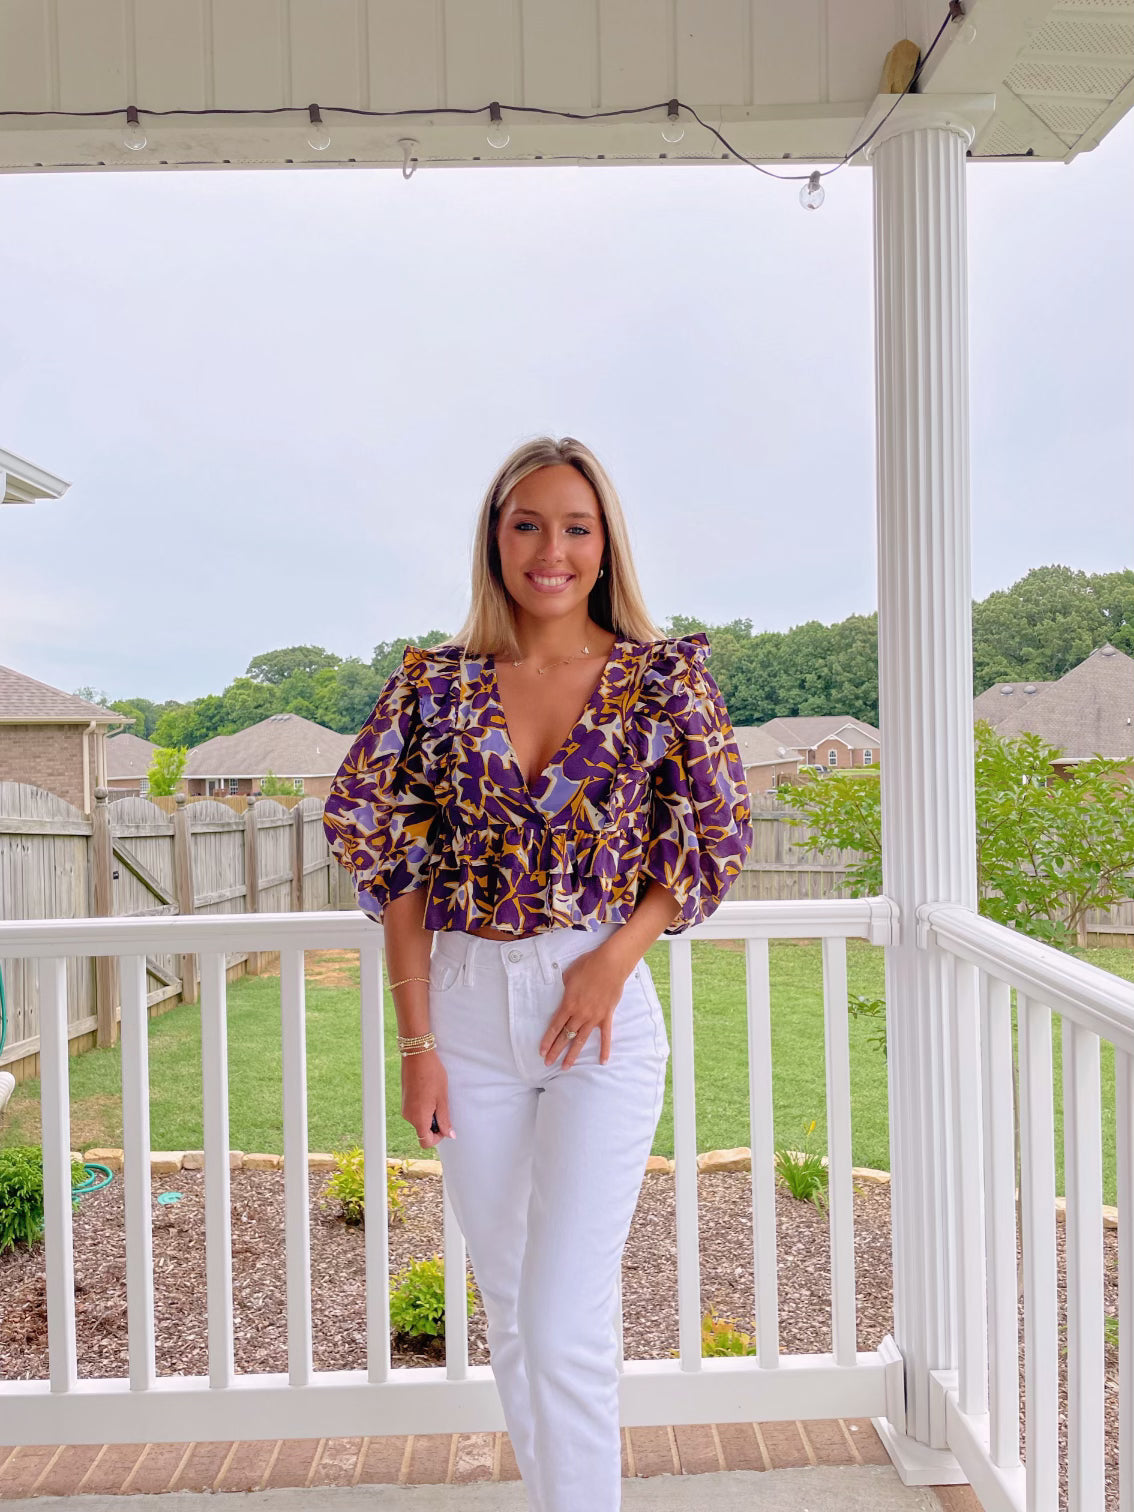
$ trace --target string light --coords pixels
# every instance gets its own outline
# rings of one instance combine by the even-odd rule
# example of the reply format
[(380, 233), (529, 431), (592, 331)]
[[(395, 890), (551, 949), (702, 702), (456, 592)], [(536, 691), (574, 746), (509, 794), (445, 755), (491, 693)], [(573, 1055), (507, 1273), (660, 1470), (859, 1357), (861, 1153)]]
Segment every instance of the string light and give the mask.
[(331, 144), (331, 136), (323, 121), (319, 106), (314, 103), (308, 106), (309, 120), (309, 128), (306, 135), (307, 144), (314, 150), (321, 152), (327, 150)]
[(502, 119), (501, 108), (498, 102), (491, 102), (489, 106), (490, 116), (490, 123), (487, 133), (487, 143), (495, 149), (502, 150), (509, 145), (511, 138), (508, 130)]
[(667, 120), (660, 133), (667, 143), (676, 144), (684, 138), (684, 128), (680, 120), (679, 111), (679, 102), (675, 99), (668, 102)]
[(816, 210), (823, 204), (825, 197), (825, 192), (820, 182), (821, 176), (817, 169), (810, 176), (807, 182), (800, 191), (799, 200), (804, 209)]
[[(667, 114), (660, 131), (664, 142), (675, 144), (685, 139), (682, 110), (723, 146), (729, 155), (767, 177), (784, 182), (803, 181), (799, 202), (807, 209), (817, 209), (826, 198), (821, 180), (845, 167), (876, 137), (907, 94), (912, 90), (950, 23), (959, 23), (958, 40), (972, 41), (977, 29), (966, 18), (963, 0), (949, 0), (948, 12), (906, 86), (871, 132), (829, 168), (800, 173), (778, 173), (740, 152), (717, 127), (702, 118), (694, 107), (676, 99), (636, 107), (588, 112), (576, 112), (529, 105), (509, 105), (509, 112), (583, 121), (652, 114), (663, 108)], [(425, 107), (414, 109), (376, 110), (353, 106), (333, 106), (336, 115), (372, 120), (483, 115), (486, 108), (489, 115), (487, 142), (496, 150), (504, 150), (512, 140), (499, 101), (491, 101), (487, 107)], [(279, 106), (262, 109), (251, 107), (210, 107), (186, 109), (145, 110), (148, 117), (262, 117), (294, 114), (296, 107)], [(118, 109), (77, 111), (42, 109), (0, 110), (0, 118), (99, 119), (119, 115)], [(318, 104), (309, 105), (307, 141), (313, 151), (326, 152), (332, 143)], [(149, 144), (137, 107), (129, 106), (121, 139), (124, 147), (139, 152)], [(419, 166), (416, 139), (406, 137), (397, 139), (403, 154), (402, 175), (408, 180)], [(1009, 156), (1032, 156), (1031, 150)]]
[(129, 106), (126, 112), (126, 124), (122, 132), (122, 144), (128, 151), (140, 151), (145, 149), (147, 145), (147, 136), (140, 122), (137, 107)]

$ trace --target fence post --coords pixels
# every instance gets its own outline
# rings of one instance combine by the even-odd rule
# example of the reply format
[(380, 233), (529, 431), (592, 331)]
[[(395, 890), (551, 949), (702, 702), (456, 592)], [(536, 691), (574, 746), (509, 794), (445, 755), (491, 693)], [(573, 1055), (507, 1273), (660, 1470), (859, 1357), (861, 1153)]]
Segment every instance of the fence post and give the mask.
[[(256, 796), (250, 792), (244, 817), (245, 847), (246, 913), (259, 912), (259, 862), (257, 844), (257, 833)], [(258, 974), (260, 970), (260, 952), (248, 951), (245, 970), (249, 974)]]
[[(113, 846), (107, 788), (100, 786), (95, 789), (95, 801), (92, 817), (92, 853), (94, 912), (97, 917), (111, 917), (113, 913)], [(95, 963), (97, 1031), (96, 1042), (100, 1048), (114, 1045), (117, 1039), (118, 969), (117, 958), (112, 956), (96, 956)]]
[[(195, 902), (192, 857), (192, 830), (185, 794), (178, 792), (175, 797), (173, 848), (174, 888), (180, 914), (187, 917), (195, 913)], [(182, 1001), (186, 1003), (197, 1002), (197, 961), (195, 955), (184, 954), (179, 957), (179, 973), (182, 983)]]
[(303, 912), (305, 905), (305, 817), (301, 800), (292, 811), (293, 824), (292, 883), (292, 911)]

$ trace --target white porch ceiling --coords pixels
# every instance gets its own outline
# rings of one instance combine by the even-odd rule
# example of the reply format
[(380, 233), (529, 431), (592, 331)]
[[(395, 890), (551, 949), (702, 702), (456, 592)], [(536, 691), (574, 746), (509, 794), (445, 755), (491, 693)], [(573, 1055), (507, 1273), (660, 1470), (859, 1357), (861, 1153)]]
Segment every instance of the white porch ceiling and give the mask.
[[(926, 50), (947, 12), (946, 0), (0, 0), (0, 170), (356, 164), (402, 167), (398, 138), (413, 136), (421, 164), (733, 161), (714, 137), (689, 118), (679, 145), (661, 140), (666, 100), (680, 97), (749, 157), (836, 161), (856, 144), (864, 117), (875, 103), (885, 54), (905, 37)], [(1134, 0), (977, 0), (967, 7), (976, 37), (951, 24), (923, 75), (922, 92), (952, 96), (996, 95), (996, 109), (974, 140), (972, 155), (1067, 159), (1094, 145), (1134, 102)], [(580, 121), (509, 113), (509, 105), (582, 112), (627, 110), (655, 104), (646, 115)], [(149, 142), (144, 152), (129, 152), (121, 141), (125, 107), (138, 106)], [(486, 144), (487, 104), (499, 99), (512, 139), (502, 152)], [(307, 145), (307, 104), (319, 103), (333, 142), (322, 154)], [(342, 109), (403, 113), (377, 120), (338, 113)], [(59, 112), (115, 112), (79, 119)], [(188, 114), (224, 110), (253, 112), (239, 115)]]

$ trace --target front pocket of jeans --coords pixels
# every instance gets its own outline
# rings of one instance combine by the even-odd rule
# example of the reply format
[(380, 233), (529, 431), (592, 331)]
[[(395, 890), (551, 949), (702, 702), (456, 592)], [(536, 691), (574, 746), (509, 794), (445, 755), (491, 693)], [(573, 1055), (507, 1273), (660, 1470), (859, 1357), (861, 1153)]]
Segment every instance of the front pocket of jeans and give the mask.
[(431, 962), (429, 987), (431, 995), (443, 995), (459, 983), (461, 976), (461, 965), (448, 960), (434, 958)]

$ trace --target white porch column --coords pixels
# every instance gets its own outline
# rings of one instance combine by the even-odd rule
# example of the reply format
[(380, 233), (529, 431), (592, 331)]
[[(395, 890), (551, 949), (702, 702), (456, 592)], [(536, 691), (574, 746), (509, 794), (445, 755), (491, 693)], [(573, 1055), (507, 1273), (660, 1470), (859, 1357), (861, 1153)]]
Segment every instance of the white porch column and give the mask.
[(965, 153), (974, 131), (928, 96), (908, 99), (870, 148), (874, 185), (877, 418), (880, 723), (883, 732), (882, 799), (883, 889), (900, 905), (902, 944), (888, 949), (886, 970), (896, 1344), (903, 1355), (906, 1390), (906, 1432), (882, 1430), (904, 1480), (957, 1479), (943, 1454), (942, 1424), (931, 1419), (929, 1371), (956, 1366), (952, 1252), (952, 1214), (947, 1043), (950, 975), (938, 950), (918, 948), (915, 931), (917, 905), (941, 899), (976, 908), (970, 575), (968, 332)]

